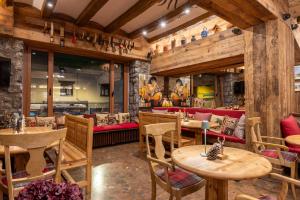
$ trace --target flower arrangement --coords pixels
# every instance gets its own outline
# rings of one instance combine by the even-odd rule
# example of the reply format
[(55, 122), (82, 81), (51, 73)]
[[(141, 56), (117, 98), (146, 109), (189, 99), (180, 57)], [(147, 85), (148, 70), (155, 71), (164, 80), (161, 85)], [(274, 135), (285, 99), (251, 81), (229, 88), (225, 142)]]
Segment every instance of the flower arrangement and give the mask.
[(21, 191), (16, 199), (17, 200), (83, 200), (83, 196), (80, 189), (78, 185), (75, 184), (65, 183), (56, 184), (56, 183), (50, 180), (47, 181), (38, 181), (31, 183), (27, 186)]

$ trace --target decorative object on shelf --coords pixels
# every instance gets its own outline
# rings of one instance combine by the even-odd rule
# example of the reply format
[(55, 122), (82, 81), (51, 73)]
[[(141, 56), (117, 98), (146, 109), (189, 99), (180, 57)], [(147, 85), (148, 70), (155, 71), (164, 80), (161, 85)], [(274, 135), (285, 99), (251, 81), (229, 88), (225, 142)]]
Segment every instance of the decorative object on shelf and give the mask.
[(298, 24), (291, 24), (291, 28), (292, 30), (296, 30), (298, 28)]
[(232, 31), (233, 33), (237, 35), (241, 35), (242, 33), (241, 29), (237, 28), (234, 28)]
[(217, 33), (221, 31), (221, 30), (220, 26), (216, 24), (213, 28), (212, 31), (213, 29), (214, 33)]
[(54, 41), (54, 26), (53, 22), (51, 22), (50, 35), (50, 42), (53, 43)]
[(168, 10), (173, 2), (174, 1), (174, 9), (176, 9), (177, 8), (178, 0), (161, 0), (159, 2), (159, 6), (162, 6), (166, 4), (167, 2), (168, 4), (167, 8)]
[(160, 45), (156, 44), (154, 52), (156, 56), (157, 54), (158, 56), (159, 50), (159, 46)]
[(285, 21), (289, 19), (290, 19), (291, 15), (290, 13), (286, 13), (282, 14), (282, 19)]
[(80, 40), (84, 40), (86, 35), (87, 34), (83, 31), (82, 31), (79, 38)]
[(48, 23), (46, 20), (44, 24), (43, 33), (45, 34), (49, 33), (49, 30)]
[(176, 39), (173, 39), (171, 42), (171, 49), (174, 49), (176, 46)]
[(147, 58), (150, 62), (152, 60), (154, 53), (153, 49), (151, 47), (147, 55)]
[(207, 120), (203, 120), (201, 125), (201, 129), (204, 130), (204, 140), (205, 150), (204, 154), (202, 151), (201, 155), (202, 157), (206, 157), (207, 155), (206, 147), (207, 139), (207, 131), (210, 127), (210, 125), (208, 121)]
[(167, 52), (168, 50), (168, 45), (164, 45), (166, 46), (163, 46), (163, 52)]
[(77, 39), (75, 30), (74, 29), (71, 41), (74, 45), (75, 44), (77, 43)]
[(206, 38), (208, 35), (208, 31), (207, 27), (204, 27), (202, 33), (201, 31), (201, 36), (202, 38)]
[(86, 41), (90, 42), (91, 40), (91, 34), (90, 33), (86, 33), (86, 38), (85, 36)]
[(65, 45), (65, 39), (64, 36), (65, 38), (64, 27), (63, 26), (60, 26), (60, 47), (64, 47)]
[(196, 39), (195, 35), (192, 35), (191, 39), (191, 43), (192, 42), (196, 41)]
[(218, 143), (214, 143), (212, 147), (208, 150), (207, 155), (207, 160), (216, 160), (218, 157), (219, 152), (220, 154), (221, 149), (221, 145)]
[(98, 38), (98, 34), (96, 32), (94, 35), (93, 44), (94, 48), (96, 46)]
[(185, 36), (182, 36), (181, 39), (181, 44), (182, 46), (186, 45), (186, 40)]

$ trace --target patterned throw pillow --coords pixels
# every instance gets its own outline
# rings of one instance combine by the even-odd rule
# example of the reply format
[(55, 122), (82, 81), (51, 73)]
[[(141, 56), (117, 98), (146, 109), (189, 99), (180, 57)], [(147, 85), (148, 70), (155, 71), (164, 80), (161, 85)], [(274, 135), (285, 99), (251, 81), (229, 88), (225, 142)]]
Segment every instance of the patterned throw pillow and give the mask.
[(118, 115), (116, 114), (111, 114), (109, 115), (108, 116), (108, 123), (109, 125), (118, 124), (119, 120), (118, 119)]
[(221, 130), (224, 134), (229, 135), (233, 135), (234, 131), (236, 127), (237, 122), (238, 124), (238, 120), (237, 118), (233, 118), (228, 116), (225, 116), (223, 122), (221, 126)]
[(197, 112), (194, 114), (194, 118), (195, 120), (204, 121), (205, 120), (210, 121), (212, 114), (213, 113), (203, 113)]
[(36, 117), (37, 125), (39, 127), (54, 127), (56, 126), (55, 121), (55, 117)]
[(235, 136), (241, 139), (245, 139), (245, 115), (242, 115), (238, 122), (236, 127), (234, 131), (234, 136)]
[(34, 117), (25, 117), (25, 126), (28, 127), (36, 127), (37, 125), (36, 118)]
[(110, 115), (106, 114), (96, 114), (97, 123), (97, 127), (98, 126), (108, 125), (108, 116)]
[(212, 114), (210, 121), (214, 123), (219, 123), (217, 124), (222, 125), (223, 124), (224, 116), (221, 116)]
[(118, 119), (119, 123), (129, 123), (130, 121), (130, 113), (119, 113), (118, 115)]

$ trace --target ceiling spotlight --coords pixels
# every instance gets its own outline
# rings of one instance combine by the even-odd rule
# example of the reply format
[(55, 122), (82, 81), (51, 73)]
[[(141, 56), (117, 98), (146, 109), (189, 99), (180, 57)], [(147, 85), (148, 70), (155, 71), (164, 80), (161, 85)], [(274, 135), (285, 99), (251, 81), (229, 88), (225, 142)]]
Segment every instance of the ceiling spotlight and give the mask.
[(184, 11), (184, 14), (188, 15), (190, 12), (191, 11), (190, 8), (186, 8)]
[(145, 36), (147, 35), (147, 31), (143, 30), (145, 31), (142, 31), (142, 35)]
[(167, 22), (164, 21), (160, 22), (160, 26), (163, 28), (165, 28), (167, 24), (165, 23)]
[(49, 8), (53, 8), (53, 4), (50, 0), (47, 4), (47, 5)]

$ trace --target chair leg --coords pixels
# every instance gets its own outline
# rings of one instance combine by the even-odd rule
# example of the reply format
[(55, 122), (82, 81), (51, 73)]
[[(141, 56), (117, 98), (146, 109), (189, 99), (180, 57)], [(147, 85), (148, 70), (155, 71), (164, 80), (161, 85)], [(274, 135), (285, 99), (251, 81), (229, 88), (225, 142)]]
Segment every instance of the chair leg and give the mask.
[(156, 185), (155, 178), (153, 177), (151, 177), (152, 189), (152, 194), (151, 198), (152, 200), (156, 200)]
[(87, 164), (86, 167), (86, 178), (87, 182), (86, 193), (86, 199), (89, 200), (91, 199), (91, 195), (92, 179), (92, 166), (89, 164)]
[[(296, 178), (296, 172), (297, 168), (296, 167), (296, 163), (294, 163), (293, 165), (292, 163), (290, 170), (291, 168), (291, 178), (297, 179)], [(291, 187), (294, 200), (297, 200), (296, 193), (295, 185), (293, 184), (291, 184)]]
[(174, 195), (170, 194), (169, 200), (173, 200), (173, 196)]

